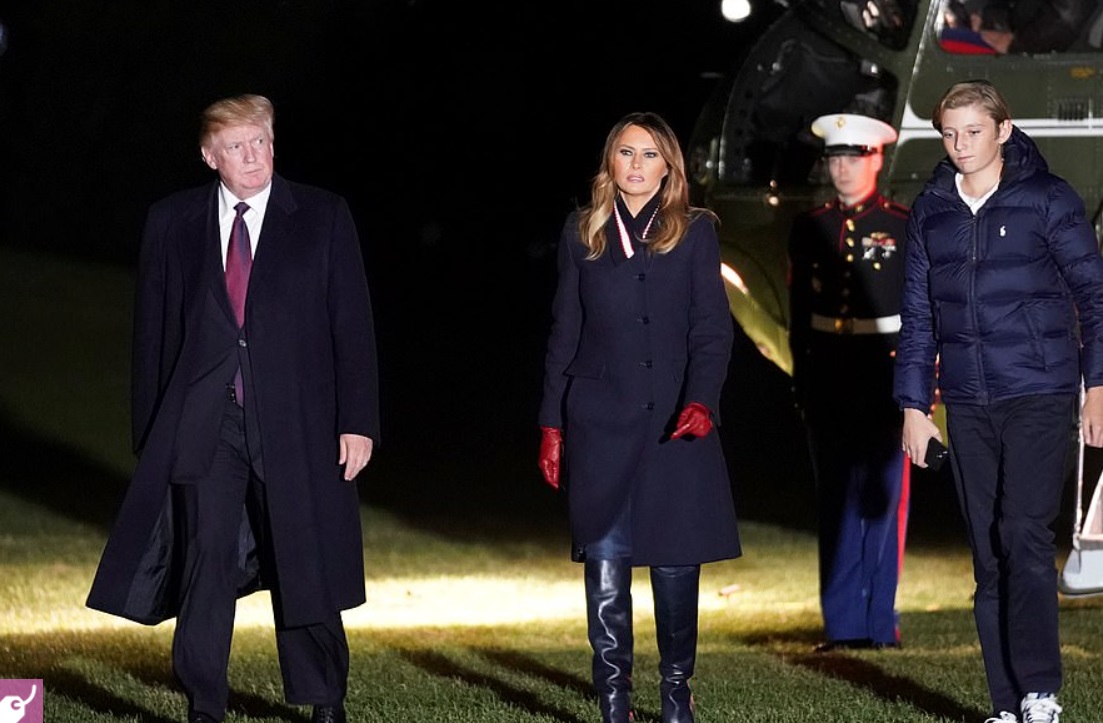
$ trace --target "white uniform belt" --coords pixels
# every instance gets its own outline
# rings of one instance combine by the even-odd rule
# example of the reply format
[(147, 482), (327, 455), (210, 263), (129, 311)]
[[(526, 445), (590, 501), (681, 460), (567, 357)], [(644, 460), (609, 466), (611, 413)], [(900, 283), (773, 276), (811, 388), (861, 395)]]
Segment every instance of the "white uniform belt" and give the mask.
[(901, 325), (901, 319), (899, 314), (895, 315), (869, 319), (828, 317), (817, 314), (811, 314), (811, 328), (816, 331), (843, 334), (889, 334), (899, 332)]

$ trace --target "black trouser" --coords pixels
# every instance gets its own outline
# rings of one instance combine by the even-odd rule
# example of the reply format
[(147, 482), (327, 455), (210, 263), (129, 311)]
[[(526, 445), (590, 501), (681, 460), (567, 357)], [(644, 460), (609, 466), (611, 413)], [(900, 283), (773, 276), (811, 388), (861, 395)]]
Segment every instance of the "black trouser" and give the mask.
[[(182, 585), (183, 597), (173, 641), (173, 669), (187, 695), (190, 709), (223, 720), (229, 693), (227, 674), (238, 591), (243, 581), (239, 560), (239, 537), (247, 498), (251, 508), (261, 511), (253, 524), (263, 524), (266, 519), (264, 485), (254, 472), (246, 450), (244, 412), (228, 398), (222, 420), (218, 448), (210, 472), (193, 484), (181, 485), (186, 517), (187, 557)], [(276, 640), (287, 702), (304, 705), (337, 704), (345, 697), (349, 664), (349, 650), (339, 611), (334, 611), (330, 618), (313, 625), (289, 628), (276, 624)], [(272, 584), (273, 608), (278, 609), (278, 584)], [(265, 569), (266, 578), (271, 582), (278, 578), (278, 571)]]
[(1030, 692), (1057, 692), (1063, 683), (1059, 644), (1056, 551), (1052, 526), (1058, 515), (1076, 432), (1076, 395), (1041, 395), (1017, 398), (984, 406), (947, 404), (947, 421), (957, 490), (972, 550), (975, 582), (974, 613), (993, 710), (1018, 711), (1022, 696)]

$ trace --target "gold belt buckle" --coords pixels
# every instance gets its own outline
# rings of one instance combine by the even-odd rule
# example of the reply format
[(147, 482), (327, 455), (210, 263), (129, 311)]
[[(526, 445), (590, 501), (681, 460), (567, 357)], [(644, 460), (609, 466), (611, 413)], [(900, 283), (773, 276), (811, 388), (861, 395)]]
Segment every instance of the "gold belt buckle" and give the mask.
[(853, 318), (836, 318), (834, 321), (835, 332), (841, 334), (853, 334), (854, 322)]

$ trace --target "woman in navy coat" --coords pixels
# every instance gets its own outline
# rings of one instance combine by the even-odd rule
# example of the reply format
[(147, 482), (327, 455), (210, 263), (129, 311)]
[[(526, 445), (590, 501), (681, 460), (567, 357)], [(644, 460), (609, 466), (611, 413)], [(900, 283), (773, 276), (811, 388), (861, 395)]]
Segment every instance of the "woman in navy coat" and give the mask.
[(608, 134), (589, 205), (567, 218), (558, 248), (558, 281), (545, 363), (544, 393), (539, 418), (542, 434), (539, 464), (547, 484), (567, 489), (573, 560), (583, 561), (589, 637), (593, 650), (593, 678), (605, 723), (626, 723), (631, 713), (632, 626), (631, 567), (649, 566), (654, 597), (664, 723), (693, 722), (693, 702), (688, 683), (695, 661), (700, 563), (739, 557), (741, 552), (729, 478), (715, 423), (733, 341), (732, 323), (721, 276), (715, 217), (707, 210), (690, 208), (681, 149), (669, 124), (653, 113), (632, 113), (621, 119)]

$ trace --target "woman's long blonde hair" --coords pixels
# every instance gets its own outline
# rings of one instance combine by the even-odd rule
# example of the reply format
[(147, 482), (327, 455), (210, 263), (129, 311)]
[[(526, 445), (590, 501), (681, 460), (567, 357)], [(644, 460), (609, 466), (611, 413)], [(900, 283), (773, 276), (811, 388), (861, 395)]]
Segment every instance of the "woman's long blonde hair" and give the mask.
[(659, 190), (660, 202), (654, 226), (656, 230), (647, 246), (655, 253), (667, 253), (676, 247), (684, 236), (692, 214), (707, 214), (715, 218), (711, 211), (691, 207), (682, 151), (675, 134), (663, 118), (653, 112), (634, 112), (623, 117), (611, 129), (605, 142), (600, 167), (591, 184), (591, 203), (580, 213), (579, 228), (580, 237), (589, 250), (587, 259), (594, 260), (604, 253), (606, 242), (605, 226), (613, 212), (615, 200), (619, 191), (614, 178), (614, 160), (620, 137), (629, 126), (637, 126), (650, 133), (661, 156), (668, 166), (668, 173)]

